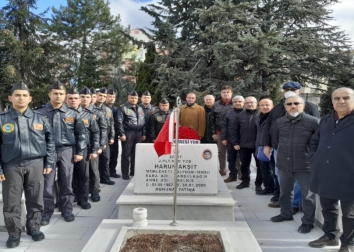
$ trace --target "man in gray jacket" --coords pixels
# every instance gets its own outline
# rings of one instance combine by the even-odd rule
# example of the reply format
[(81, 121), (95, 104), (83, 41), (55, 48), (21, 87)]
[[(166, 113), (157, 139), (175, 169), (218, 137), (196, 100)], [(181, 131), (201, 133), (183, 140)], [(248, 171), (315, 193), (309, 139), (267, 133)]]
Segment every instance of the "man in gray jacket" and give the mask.
[(302, 223), (298, 230), (301, 233), (309, 233), (314, 226), (315, 208), (316, 208), (315, 195), (309, 190), (310, 184), (310, 171), (309, 164), (307, 157), (311, 138), (315, 133), (318, 127), (319, 119), (304, 113), (304, 100), (298, 96), (292, 96), (285, 100), (286, 115), (276, 120), (274, 127), (274, 138), (275, 142), (278, 147), (278, 153), (276, 162), (279, 171), (280, 191), (279, 203), (281, 207), (281, 214), (273, 217), (272, 216), (271, 221), (278, 222), (293, 220), (293, 215), (291, 207), (291, 197), (296, 179), (300, 185), (302, 197), (302, 204), (304, 215), (302, 218)]

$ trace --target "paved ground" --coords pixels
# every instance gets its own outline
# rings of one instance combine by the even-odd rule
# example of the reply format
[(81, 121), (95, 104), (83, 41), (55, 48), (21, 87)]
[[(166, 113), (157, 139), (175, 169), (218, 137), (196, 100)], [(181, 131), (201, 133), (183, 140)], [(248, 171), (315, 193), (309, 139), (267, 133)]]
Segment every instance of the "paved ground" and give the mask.
[[(49, 225), (40, 229), (45, 233), (46, 239), (40, 242), (33, 242), (31, 238), (23, 232), (20, 246), (14, 249), (8, 250), (5, 245), (8, 236), (6, 232), (0, 232), (0, 251), (27, 252), (79, 252), (85, 245), (100, 223), (104, 219), (116, 219), (118, 215), (118, 208), (115, 203), (119, 196), (127, 185), (129, 183), (121, 179), (113, 179), (116, 183), (114, 186), (102, 185), (101, 202), (93, 203), (91, 210), (83, 210), (77, 205), (74, 206), (75, 221), (68, 223), (64, 221), (59, 212), (54, 214)], [(251, 187), (241, 190), (234, 189), (239, 181), (226, 184), (232, 193), (233, 197), (237, 202), (237, 206), (235, 209), (235, 220), (246, 220), (264, 252), (303, 252), (338, 251), (338, 246), (331, 249), (314, 249), (307, 246), (308, 242), (318, 238), (322, 235), (322, 231), (317, 227), (309, 234), (299, 234), (296, 229), (300, 226), (302, 213), (299, 213), (294, 216), (294, 221), (290, 221), (282, 223), (273, 223), (269, 221), (270, 217), (279, 214), (279, 209), (272, 209), (267, 207), (271, 196), (255, 196), (254, 179), (255, 174), (253, 170), (252, 177)]]

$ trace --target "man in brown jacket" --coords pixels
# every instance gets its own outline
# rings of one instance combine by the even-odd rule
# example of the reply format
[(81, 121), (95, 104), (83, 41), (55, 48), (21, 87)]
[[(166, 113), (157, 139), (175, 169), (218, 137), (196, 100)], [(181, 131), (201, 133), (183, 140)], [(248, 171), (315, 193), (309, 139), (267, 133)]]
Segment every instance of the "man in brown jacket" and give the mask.
[(191, 92), (187, 94), (186, 100), (186, 104), (180, 107), (180, 126), (184, 127), (188, 127), (192, 128), (197, 131), (201, 139), (204, 136), (206, 124), (205, 111), (203, 107), (196, 104), (196, 96), (197, 95), (192, 92)]

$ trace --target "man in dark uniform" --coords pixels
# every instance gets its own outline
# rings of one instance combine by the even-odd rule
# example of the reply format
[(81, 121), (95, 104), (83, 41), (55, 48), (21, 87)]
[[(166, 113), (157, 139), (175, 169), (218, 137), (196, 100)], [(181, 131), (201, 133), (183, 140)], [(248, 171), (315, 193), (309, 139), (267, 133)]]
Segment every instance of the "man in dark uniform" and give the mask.
[(102, 88), (98, 91), (97, 95), (97, 99), (95, 105), (100, 108), (102, 109), (106, 116), (107, 124), (107, 137), (108, 141), (106, 144), (106, 148), (102, 149), (102, 153), (99, 157), (99, 167), (100, 179), (100, 183), (110, 185), (114, 185), (115, 183), (114, 181), (110, 180), (110, 172), (109, 168), (110, 156), (110, 147), (114, 142), (115, 131), (114, 128), (114, 120), (112, 111), (108, 106), (104, 104), (106, 100), (107, 94), (107, 90), (106, 88)]
[[(119, 143), (119, 137), (117, 133), (116, 133), (114, 138), (114, 142), (110, 147), (110, 161), (109, 163), (110, 177), (116, 178), (120, 178), (120, 174), (119, 176), (116, 171), (116, 167), (118, 163)], [(108, 89), (107, 92), (107, 98), (105, 104), (106, 105), (112, 110), (114, 121), (114, 126), (115, 132), (118, 132), (118, 107), (114, 105), (116, 98), (116, 94), (114, 90), (112, 89)]]
[[(82, 160), (86, 146), (85, 137), (85, 128), (76, 111), (70, 108), (64, 103), (66, 94), (65, 87), (59, 81), (55, 81), (51, 87), (49, 94), (50, 101), (44, 106), (38, 109), (37, 111), (45, 115), (49, 121), (53, 129), (56, 151), (56, 157), (55, 164), (58, 166), (57, 175), (59, 190), (59, 200), (58, 202), (59, 210), (65, 221), (70, 222), (75, 220), (75, 217), (72, 213), (74, 198), (72, 187), (72, 179), (74, 162), (78, 162)], [(55, 173), (54, 171), (44, 176), (44, 210), (41, 223), (42, 226), (48, 225), (51, 217), (54, 211), (54, 191)]]
[(0, 114), (0, 145), (1, 149), (0, 154), (0, 182), (2, 182), (3, 210), (5, 225), (9, 234), (6, 244), (7, 248), (13, 248), (19, 246), (22, 228), (21, 221), (21, 201), (22, 193), (24, 190), (27, 215), (26, 227), (27, 234), (31, 236), (34, 241), (39, 241), (45, 239), (44, 235), (40, 230), (41, 215), (43, 210), (43, 188), (44, 181), (43, 174), (51, 173), (53, 167), (55, 155), (55, 148), (52, 129), (44, 115), (30, 109), (28, 105), (32, 100), (29, 90), (24, 82), (20, 82), (15, 84), (11, 90), (11, 94), (8, 98), (13, 105), (8, 111)]
[[(96, 120), (99, 127), (100, 132), (99, 141), (99, 149), (96, 153), (101, 154), (103, 149), (105, 149), (107, 144), (107, 128), (108, 128), (107, 124), (106, 115), (104, 110), (96, 106), (92, 103), (92, 99), (96, 101), (96, 97), (97, 93), (95, 88), (85, 88), (80, 91), (80, 95), (83, 95), (84, 95), (85, 99), (81, 96), (81, 106), (92, 112)], [(96, 202), (100, 201), (100, 197), (99, 192), (101, 191), (99, 181), (100, 183), (99, 170), (99, 157), (90, 160), (89, 172), (90, 190), (91, 198), (92, 202)], [(92, 94), (90, 103), (86, 108), (86, 97), (90, 94)]]
[(128, 101), (121, 107), (119, 111), (118, 122), (118, 134), (119, 134), (122, 146), (121, 166), (122, 172), (122, 177), (125, 181), (130, 179), (129, 174), (129, 163), (130, 165), (130, 175), (134, 177), (135, 159), (135, 147), (137, 143), (141, 143), (141, 141), (144, 141), (146, 137), (144, 113), (143, 109), (137, 105), (138, 99), (138, 95), (135, 90), (128, 93)]
[(159, 110), (153, 113), (150, 118), (150, 137), (153, 143), (155, 141), (165, 122), (169, 116), (170, 116), (171, 112), (169, 109), (169, 103), (167, 99), (166, 98), (162, 98), (159, 104)]
[(95, 88), (91, 87), (90, 90), (91, 94), (92, 92), (91, 99), (91, 103), (93, 106), (96, 102), (97, 98), (97, 92)]
[(151, 95), (149, 91), (145, 91), (142, 95), (141, 98), (141, 102), (138, 106), (142, 108), (144, 112), (145, 118), (145, 126), (147, 134), (146, 135), (146, 139), (142, 142), (147, 143), (152, 143), (152, 139), (151, 139), (149, 134), (150, 130), (150, 118), (151, 114), (152, 114), (158, 110), (157, 106), (151, 105)]
[[(78, 205), (85, 209), (89, 209), (92, 207), (88, 201), (89, 187), (89, 160), (97, 158), (97, 152), (99, 148), (99, 134), (100, 132), (92, 111), (85, 109), (90, 103), (91, 99), (91, 95), (81, 95), (76, 87), (73, 87), (68, 90), (66, 101), (68, 106), (76, 110), (85, 127), (86, 133), (85, 137), (86, 145), (87, 146), (84, 151), (84, 157), (81, 161), (74, 163), (74, 179), (73, 184), (75, 185), (74, 192), (77, 199)], [(80, 107), (80, 100), (84, 101)]]

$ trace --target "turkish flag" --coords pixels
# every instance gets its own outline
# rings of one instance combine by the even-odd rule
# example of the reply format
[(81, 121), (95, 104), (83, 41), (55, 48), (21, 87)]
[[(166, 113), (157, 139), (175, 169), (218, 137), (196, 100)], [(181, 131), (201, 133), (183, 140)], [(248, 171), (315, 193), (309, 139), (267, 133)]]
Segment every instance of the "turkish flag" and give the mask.
[(158, 156), (159, 157), (163, 155), (171, 154), (172, 150), (173, 134), (174, 130), (175, 112), (172, 112), (170, 116), (166, 121), (158, 135), (154, 143), (154, 147), (156, 152)]

